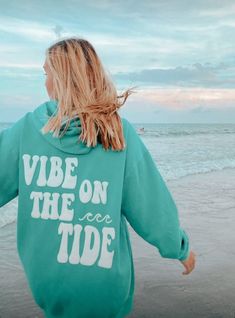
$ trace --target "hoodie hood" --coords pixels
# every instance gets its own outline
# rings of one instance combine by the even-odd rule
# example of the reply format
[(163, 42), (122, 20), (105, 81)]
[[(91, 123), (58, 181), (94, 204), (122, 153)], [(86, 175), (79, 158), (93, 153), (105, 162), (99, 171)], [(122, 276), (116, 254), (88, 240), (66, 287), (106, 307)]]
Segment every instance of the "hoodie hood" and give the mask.
[[(44, 134), (41, 132), (41, 128), (45, 125), (51, 116), (56, 114), (58, 109), (58, 100), (49, 100), (40, 105), (32, 112), (32, 116), (34, 124), (39, 131), (43, 138), (55, 147), (64, 152), (72, 154), (85, 154), (91, 151), (92, 147), (87, 146), (86, 144), (79, 140), (79, 135), (81, 134), (82, 130), (80, 119), (77, 117), (71, 119), (70, 124), (66, 132), (63, 137), (59, 137), (53, 136), (53, 133), (51, 132)], [(62, 124), (61, 131), (65, 127), (67, 119), (65, 119)]]

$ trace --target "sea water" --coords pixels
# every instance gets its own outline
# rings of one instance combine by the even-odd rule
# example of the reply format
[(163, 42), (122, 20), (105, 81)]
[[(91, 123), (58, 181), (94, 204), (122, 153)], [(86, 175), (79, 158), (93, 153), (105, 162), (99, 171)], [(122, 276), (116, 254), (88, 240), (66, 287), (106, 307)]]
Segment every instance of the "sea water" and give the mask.
[[(165, 180), (179, 179), (185, 176), (230, 168), (235, 168), (235, 124), (162, 124), (132, 123), (138, 135), (143, 141), (153, 158), (159, 171)], [(0, 228), (16, 220), (17, 198), (8, 205), (7, 209), (1, 208), (0, 219)], [(12, 123), (0, 123), (0, 131), (12, 125)]]
[[(137, 131), (152, 155), (160, 172), (166, 180), (178, 179), (188, 175), (202, 173), (230, 168), (235, 168), (235, 124), (141, 124), (134, 124)], [(143, 131), (139, 129), (144, 128)]]

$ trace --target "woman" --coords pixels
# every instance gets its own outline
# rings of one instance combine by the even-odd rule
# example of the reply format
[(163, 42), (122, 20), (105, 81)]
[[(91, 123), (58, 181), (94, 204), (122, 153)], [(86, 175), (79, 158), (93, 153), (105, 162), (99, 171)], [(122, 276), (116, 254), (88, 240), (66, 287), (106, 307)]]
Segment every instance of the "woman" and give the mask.
[(105, 72), (98, 56), (93, 47), (87, 40), (74, 37), (58, 41), (47, 49), (44, 67), (46, 74), (46, 87), (50, 100), (38, 106), (33, 112), (29, 112), (9, 128), (0, 133), (1, 168), (0, 177), (0, 207), (18, 195), (17, 245), (20, 258), (34, 298), (47, 317), (103, 317), (124, 317), (131, 312), (133, 306), (134, 290), (134, 264), (127, 225), (127, 221), (142, 238), (156, 247), (162, 257), (179, 260), (185, 267), (183, 274), (189, 274), (195, 266), (195, 255), (189, 248), (189, 239), (185, 231), (180, 227), (177, 208), (173, 199), (148, 150), (128, 120), (120, 117), (117, 111), (125, 102), (132, 90), (128, 90), (118, 97), (115, 87)]

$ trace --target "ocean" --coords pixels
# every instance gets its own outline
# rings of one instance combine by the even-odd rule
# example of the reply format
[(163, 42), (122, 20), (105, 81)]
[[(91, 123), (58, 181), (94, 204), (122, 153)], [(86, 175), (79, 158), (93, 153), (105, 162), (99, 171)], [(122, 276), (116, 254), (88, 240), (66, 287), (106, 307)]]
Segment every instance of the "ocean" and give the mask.
[[(158, 124), (132, 123), (140, 137), (150, 152), (161, 174), (165, 180), (172, 180), (179, 179), (188, 175), (206, 173), (211, 171), (222, 170), (228, 168), (235, 168), (235, 124)], [(17, 200), (13, 200), (7, 210), (3, 210), (0, 214), (0, 228), (16, 220)], [(5, 128), (10, 127), (12, 123), (0, 123), (0, 131)]]
[(143, 127), (145, 131), (140, 133), (143, 140), (153, 157), (161, 173), (166, 180), (178, 179), (185, 176), (195, 174), (225, 169), (226, 168), (235, 168), (235, 124), (135, 124), (137, 131)]

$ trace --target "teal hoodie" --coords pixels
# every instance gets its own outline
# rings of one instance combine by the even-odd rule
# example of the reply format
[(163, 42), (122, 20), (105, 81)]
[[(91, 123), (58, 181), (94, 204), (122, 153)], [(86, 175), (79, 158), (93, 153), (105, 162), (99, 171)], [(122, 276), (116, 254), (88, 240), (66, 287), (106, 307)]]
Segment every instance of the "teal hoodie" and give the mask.
[(185, 231), (180, 227), (177, 208), (173, 199), (152, 157), (131, 123), (126, 118), (121, 118), (126, 146), (123, 151), (105, 150), (100, 143), (94, 147), (88, 147), (78, 139), (81, 129), (80, 119), (74, 117), (66, 133), (62, 138), (54, 137), (52, 133), (43, 134), (40, 130), (51, 116), (58, 112), (57, 101), (51, 99), (41, 104), (33, 111), (27, 113), (10, 127), (0, 132), (0, 208), (18, 195), (17, 240), (17, 248), (33, 297), (47, 318), (59, 317), (64, 318), (117, 318), (124, 317), (132, 311), (134, 292), (134, 267), (127, 222), (146, 241), (156, 247), (162, 257), (183, 260), (189, 256), (189, 239)]

